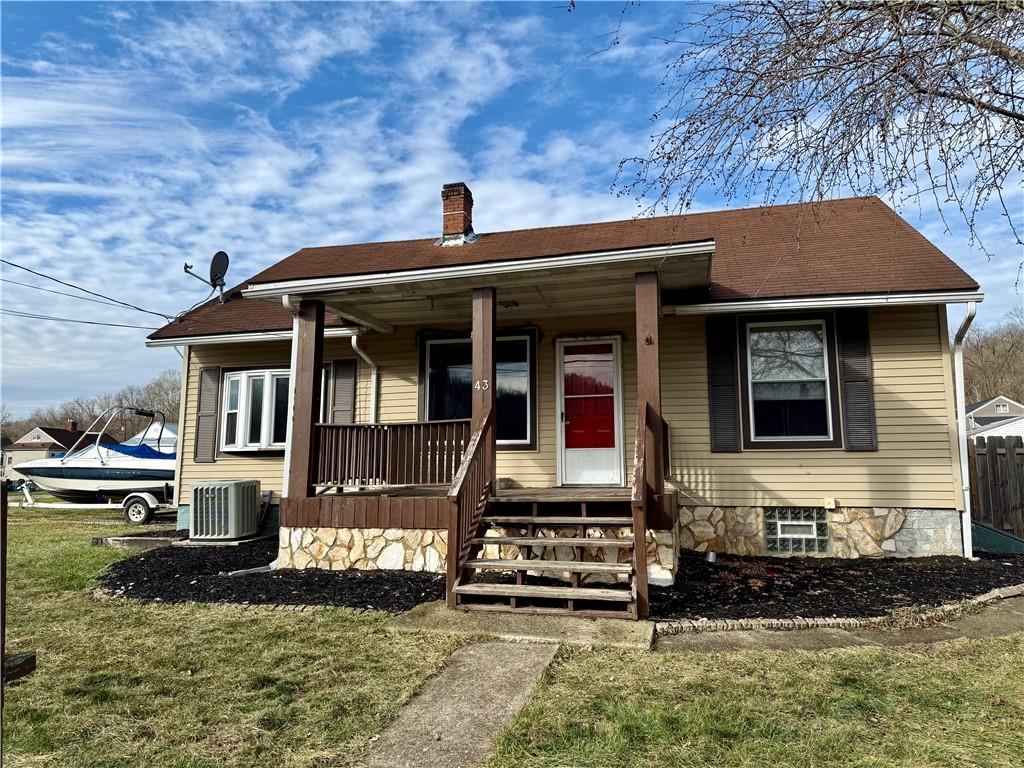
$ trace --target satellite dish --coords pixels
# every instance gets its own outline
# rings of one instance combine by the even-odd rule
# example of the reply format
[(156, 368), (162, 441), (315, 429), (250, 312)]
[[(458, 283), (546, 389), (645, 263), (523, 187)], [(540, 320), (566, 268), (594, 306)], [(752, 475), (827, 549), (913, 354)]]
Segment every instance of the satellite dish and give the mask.
[(223, 251), (218, 251), (211, 259), (209, 274), (209, 280), (204, 278), (193, 270), (192, 266), (186, 262), (184, 265), (184, 271), (199, 280), (215, 289), (219, 289), (220, 295), (220, 303), (224, 303), (224, 298), (223, 291), (225, 283), (224, 279), (228, 268), (229, 260), (228, 254)]
[(224, 280), (229, 264), (229, 258), (227, 253), (223, 251), (218, 251), (212, 258), (210, 268), (210, 283), (212, 286), (223, 287), (225, 283)]

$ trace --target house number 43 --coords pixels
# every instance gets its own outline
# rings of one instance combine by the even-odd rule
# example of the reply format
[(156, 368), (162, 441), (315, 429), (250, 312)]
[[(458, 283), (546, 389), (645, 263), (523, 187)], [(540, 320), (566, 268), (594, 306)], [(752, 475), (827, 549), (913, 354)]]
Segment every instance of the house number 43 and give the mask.
[(475, 383), (474, 388), (479, 391), (484, 391), (489, 389), (489, 380), (485, 379), (478, 379)]

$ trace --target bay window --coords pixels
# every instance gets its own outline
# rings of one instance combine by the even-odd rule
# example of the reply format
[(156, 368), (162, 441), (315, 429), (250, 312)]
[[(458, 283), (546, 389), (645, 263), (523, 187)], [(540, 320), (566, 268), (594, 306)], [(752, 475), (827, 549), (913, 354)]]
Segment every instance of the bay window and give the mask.
[[(224, 373), (221, 403), (220, 438), (220, 450), (226, 452), (257, 451), (279, 451), (285, 449), (287, 438), (290, 376), (288, 369), (260, 369), (229, 372)], [(321, 385), (321, 421), (326, 407), (328, 377), (325, 370)]]

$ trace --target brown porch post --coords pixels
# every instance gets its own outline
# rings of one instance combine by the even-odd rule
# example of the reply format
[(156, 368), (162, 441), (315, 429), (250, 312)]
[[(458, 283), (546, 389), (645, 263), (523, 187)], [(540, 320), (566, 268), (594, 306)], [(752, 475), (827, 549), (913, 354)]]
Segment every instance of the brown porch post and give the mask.
[[(659, 279), (657, 273), (637, 273), (635, 280), (637, 339), (637, 387), (639, 400), (646, 400), (656, 418), (657, 426), (660, 430), (662, 411), (660, 369), (660, 320), (661, 312)], [(663, 522), (668, 512), (664, 507), (664, 456), (663, 433), (648, 437), (647, 452), (652, 469), (652, 490), (657, 498), (657, 514), (654, 520)]]
[[(661, 425), (660, 334), (660, 318), (661, 312), (659, 279), (656, 272), (638, 273), (635, 277), (635, 302), (637, 361), (637, 390), (639, 403), (647, 402), (647, 412), (644, 416), (644, 422), (638, 422), (638, 429), (645, 423), (657, 430), (657, 434), (646, 433), (643, 438), (645, 442), (646, 474), (644, 484), (654, 495), (654, 504), (648, 506), (647, 526), (663, 525), (666, 517), (664, 486), (664, 467)], [(645, 618), (648, 610), (647, 593), (646, 531), (634, 531), (636, 560), (635, 559), (638, 617)]]
[(315, 444), (315, 426), (321, 411), (321, 386), (325, 307), (322, 301), (304, 300), (299, 303), (294, 342), (297, 346), (295, 357), (294, 401), (289, 452), (288, 496), (294, 498), (307, 498), (313, 495), (312, 477), (313, 463), (316, 459)]
[[(495, 288), (478, 288), (473, 290), (472, 362), (473, 380), (471, 429), (475, 432), (482, 424), (485, 415), (496, 407), (496, 375), (495, 340), (496, 310)], [(491, 429), (485, 455), (489, 465), (489, 476), (493, 486), (496, 476), (496, 429)]]

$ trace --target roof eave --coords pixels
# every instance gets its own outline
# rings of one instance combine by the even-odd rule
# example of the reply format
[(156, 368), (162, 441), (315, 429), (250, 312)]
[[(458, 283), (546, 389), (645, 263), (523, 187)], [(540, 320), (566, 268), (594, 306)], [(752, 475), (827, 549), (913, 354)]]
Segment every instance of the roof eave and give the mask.
[(497, 277), (525, 272), (632, 261), (662, 257), (666, 258), (693, 255), (713, 255), (715, 244), (712, 239), (698, 242), (622, 250), (591, 252), (571, 255), (509, 260), (421, 269), (383, 272), (354, 275), (311, 278), (252, 284), (242, 292), (246, 298), (269, 299), (289, 295), (320, 294), (415, 282), (491, 276)]

